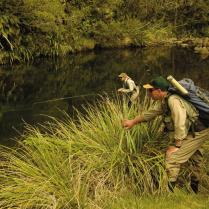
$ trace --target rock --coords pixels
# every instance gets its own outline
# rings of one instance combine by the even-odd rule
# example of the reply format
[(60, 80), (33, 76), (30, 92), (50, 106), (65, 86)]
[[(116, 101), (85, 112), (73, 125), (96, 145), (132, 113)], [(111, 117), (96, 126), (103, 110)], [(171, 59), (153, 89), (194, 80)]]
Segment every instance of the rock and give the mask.
[(190, 47), (189, 46), (188, 44), (184, 43), (183, 44), (182, 42), (181, 47), (186, 48)]
[(198, 38), (197, 38), (193, 41), (195, 46), (202, 47), (202, 41), (203, 43), (202, 39)]
[(206, 59), (209, 55), (209, 49), (206, 47), (196, 47), (194, 48), (195, 52), (195, 53), (199, 53), (202, 59)]
[(187, 44), (188, 46), (186, 47), (190, 47), (194, 45), (194, 40), (190, 38), (186, 39), (184, 42), (183, 40), (183, 44)]
[(203, 47), (207, 47), (209, 43), (209, 38), (207, 37), (203, 39)]
[(202, 48), (199, 53), (204, 54), (209, 54), (209, 51), (207, 47), (202, 47)]
[(209, 55), (209, 54), (200, 54), (200, 57), (203, 59), (207, 59)]
[(196, 46), (194, 49), (195, 53), (199, 53), (202, 48), (203, 47)]
[(183, 42), (179, 40), (174, 42), (177, 43), (175, 44), (180, 46)]

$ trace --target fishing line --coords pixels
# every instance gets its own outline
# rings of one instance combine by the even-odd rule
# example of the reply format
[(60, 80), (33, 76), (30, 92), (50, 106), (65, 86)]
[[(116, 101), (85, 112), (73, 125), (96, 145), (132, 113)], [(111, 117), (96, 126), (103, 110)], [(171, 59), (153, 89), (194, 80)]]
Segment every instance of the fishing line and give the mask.
[[(40, 104), (49, 102), (53, 102), (62, 100), (71, 99), (84, 97), (93, 96), (98, 96), (102, 94), (100, 93), (92, 93), (88, 94), (85, 94), (73, 96), (66, 97), (56, 98), (48, 100), (46, 100), (38, 102), (34, 102), (32, 105)], [(102, 93), (109, 94), (114, 94), (114, 92), (112, 91), (110, 92), (104, 92)]]
[(48, 100), (46, 100), (38, 102), (34, 102), (32, 105), (32, 106), (35, 105), (45, 103), (58, 101), (63, 100), (77, 98), (85, 97), (90, 96), (95, 96), (99, 94), (91, 93), (93, 94), (86, 94), (74, 96), (66, 97), (57, 98)]
[[(98, 96), (102, 94), (100, 93), (91, 93), (89, 94), (85, 94), (73, 96), (66, 97), (56, 98), (48, 100), (41, 101), (32, 103), (31, 107), (16, 109), (11, 110), (7, 111), (3, 111), (3, 113), (13, 112), (22, 111), (27, 111), (33, 109), (34, 106), (39, 104), (43, 104), (46, 103), (59, 101), (64, 100), (78, 98), (93, 96)], [(102, 93), (110, 94), (114, 94), (114, 92), (104, 92)]]

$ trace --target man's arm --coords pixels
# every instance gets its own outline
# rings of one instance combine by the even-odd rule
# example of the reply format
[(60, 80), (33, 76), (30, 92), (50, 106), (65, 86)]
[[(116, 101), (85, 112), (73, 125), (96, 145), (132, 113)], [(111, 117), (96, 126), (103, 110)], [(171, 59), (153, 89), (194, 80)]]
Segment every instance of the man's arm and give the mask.
[(122, 88), (118, 89), (118, 92), (129, 93), (133, 91), (135, 86), (135, 84), (133, 80), (129, 79), (125, 82), (127, 82), (129, 88), (125, 89), (127, 88)]
[(123, 128), (124, 126), (126, 129), (130, 129), (131, 128), (135, 125), (141, 122), (144, 122), (145, 121), (143, 116), (141, 114), (140, 116), (136, 116), (134, 119), (128, 120), (126, 119), (122, 121)]
[(139, 123), (144, 122), (150, 121), (163, 113), (163, 112), (162, 108), (161, 103), (159, 103), (159, 102), (155, 104), (155, 106), (147, 111), (144, 111), (143, 114), (137, 116), (133, 119), (129, 120), (126, 119), (122, 121), (123, 128), (124, 127), (128, 129), (131, 128), (135, 125)]
[(176, 147), (180, 148), (182, 144), (182, 140), (187, 136), (187, 131), (186, 124), (187, 114), (186, 109), (184, 106), (182, 101), (179, 100), (181, 99), (175, 98), (170, 98), (168, 102), (171, 111), (171, 115), (174, 125), (174, 135), (175, 143)]

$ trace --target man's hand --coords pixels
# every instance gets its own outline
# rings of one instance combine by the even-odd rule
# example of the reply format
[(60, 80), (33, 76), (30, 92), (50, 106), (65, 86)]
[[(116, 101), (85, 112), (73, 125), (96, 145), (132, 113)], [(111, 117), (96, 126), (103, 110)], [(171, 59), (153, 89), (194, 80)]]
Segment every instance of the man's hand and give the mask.
[(120, 88), (116, 91), (120, 92), (123, 92), (123, 88)]
[(143, 116), (139, 116), (141, 115), (137, 116), (133, 119), (129, 120), (128, 119), (122, 120), (122, 126), (127, 129), (129, 129), (133, 127), (133, 126), (137, 124), (145, 121)]
[(175, 139), (175, 143), (176, 147), (180, 148), (182, 144), (182, 140)]
[(169, 146), (166, 152), (166, 158), (170, 158), (171, 155), (178, 150), (180, 149), (174, 146)]
[(132, 128), (135, 124), (134, 120), (129, 120), (127, 119), (122, 121), (122, 126), (127, 129), (128, 129)]

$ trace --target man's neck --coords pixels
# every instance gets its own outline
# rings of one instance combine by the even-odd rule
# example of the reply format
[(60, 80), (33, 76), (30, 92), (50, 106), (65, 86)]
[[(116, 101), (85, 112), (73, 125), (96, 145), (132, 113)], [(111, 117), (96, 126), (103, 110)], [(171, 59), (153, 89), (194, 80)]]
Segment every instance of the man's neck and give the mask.
[(124, 81), (126, 82), (129, 78), (130, 77), (126, 77)]
[(162, 99), (164, 99), (168, 96), (168, 92), (166, 91), (162, 91)]

